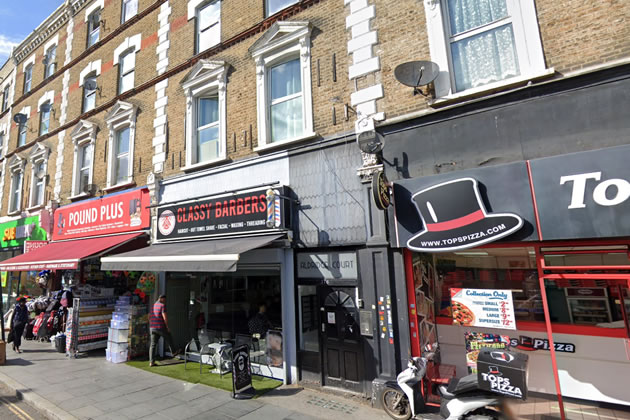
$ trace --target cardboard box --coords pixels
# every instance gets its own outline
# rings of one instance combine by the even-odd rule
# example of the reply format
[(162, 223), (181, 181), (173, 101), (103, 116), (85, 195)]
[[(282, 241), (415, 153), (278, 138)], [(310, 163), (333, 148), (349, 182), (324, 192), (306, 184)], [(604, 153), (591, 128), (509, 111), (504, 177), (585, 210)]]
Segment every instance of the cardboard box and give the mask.
[(528, 356), (524, 354), (500, 349), (482, 348), (477, 361), (478, 377), (478, 384), (481, 389), (501, 394), (505, 396), (523, 399), (527, 398), (527, 380)]
[(5, 342), (0, 340), (0, 365), (5, 365), (6, 361), (6, 344)]

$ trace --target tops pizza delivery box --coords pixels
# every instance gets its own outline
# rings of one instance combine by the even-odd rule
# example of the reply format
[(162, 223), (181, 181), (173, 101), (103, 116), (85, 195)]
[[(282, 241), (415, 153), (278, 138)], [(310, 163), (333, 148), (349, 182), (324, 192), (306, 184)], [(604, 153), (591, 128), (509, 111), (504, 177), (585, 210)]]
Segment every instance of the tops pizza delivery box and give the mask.
[(505, 350), (486, 348), (481, 349), (478, 357), (477, 366), (478, 384), (481, 389), (516, 398), (526, 399), (527, 393), (527, 374), (528, 356), (524, 354)]

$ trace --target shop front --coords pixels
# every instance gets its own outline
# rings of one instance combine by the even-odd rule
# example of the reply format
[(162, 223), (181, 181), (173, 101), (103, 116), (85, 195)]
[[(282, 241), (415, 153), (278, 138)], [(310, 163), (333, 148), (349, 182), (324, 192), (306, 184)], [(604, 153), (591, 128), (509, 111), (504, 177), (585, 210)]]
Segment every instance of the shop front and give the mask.
[(137, 188), (57, 208), (54, 214), (52, 241), (28, 252), (3, 261), (0, 265), (0, 271), (34, 273), (39, 280), (48, 279), (48, 287), (30, 295), (35, 299), (32, 306), (33, 316), (46, 318), (60, 316), (55, 328), (41, 328), (34, 338), (47, 339), (57, 334), (68, 333), (67, 349), (71, 354), (107, 347), (108, 339), (108, 330), (118, 297), (124, 295), (130, 296), (135, 290), (141, 273), (101, 270), (100, 256), (116, 252), (122, 252), (147, 246), (149, 240), (148, 229), (150, 225), (149, 209), (149, 193), (147, 188)]
[[(18, 219), (0, 224), (0, 262), (30, 251), (47, 243), (49, 238), (50, 216), (47, 210), (43, 210), (40, 214)], [(33, 295), (39, 293), (40, 288), (33, 273), (14, 273), (3, 271), (0, 274), (2, 294), (2, 309), (4, 314), (15, 302), (15, 298), (19, 295)]]
[[(231, 347), (248, 343), (254, 372), (266, 376), (290, 382), (292, 368), (295, 362), (292, 343), (295, 339), (293, 331), (293, 255), (288, 238), (289, 216), (286, 186), (271, 184), (224, 193), (179, 200), (164, 200), (156, 209), (156, 226), (154, 240), (150, 247), (103, 258), (103, 269), (147, 271), (156, 272), (161, 284), (155, 294), (167, 294), (167, 314), (175, 345), (179, 349), (186, 349), (193, 342), (209, 346), (212, 351), (212, 367), (219, 373), (228, 371)], [(163, 184), (165, 197), (172, 193), (170, 189), (184, 190), (192, 180), (181, 180)]]
[(425, 343), (439, 342), (443, 364), (455, 369), (458, 377), (475, 370), (479, 347), (509, 347), (529, 355), (529, 391), (628, 406), (630, 402), (624, 382), (630, 373), (630, 325), (628, 321), (630, 276), (630, 201), (630, 171), (625, 163), (630, 156), (630, 145), (603, 149), (396, 181), (394, 185), (395, 223), (392, 245), (404, 250), (412, 353), (417, 356)]

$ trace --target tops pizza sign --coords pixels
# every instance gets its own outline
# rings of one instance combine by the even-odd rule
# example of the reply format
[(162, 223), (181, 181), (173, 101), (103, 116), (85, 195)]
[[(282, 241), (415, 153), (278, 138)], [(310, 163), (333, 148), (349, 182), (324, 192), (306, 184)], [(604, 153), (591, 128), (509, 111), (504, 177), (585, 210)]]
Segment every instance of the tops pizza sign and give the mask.
[(158, 227), (157, 240), (193, 237), (204, 237), (229, 234), (281, 229), (286, 227), (285, 210), (281, 196), (285, 196), (283, 187), (258, 189), (247, 192), (189, 202), (181, 204), (161, 207), (158, 212)]
[(150, 203), (149, 192), (145, 187), (126, 192), (109, 195), (99, 198), (62, 207), (56, 210), (54, 215), (53, 240), (57, 240), (84, 237), (96, 235), (129, 232), (148, 228), (150, 224), (150, 213), (148, 207)]

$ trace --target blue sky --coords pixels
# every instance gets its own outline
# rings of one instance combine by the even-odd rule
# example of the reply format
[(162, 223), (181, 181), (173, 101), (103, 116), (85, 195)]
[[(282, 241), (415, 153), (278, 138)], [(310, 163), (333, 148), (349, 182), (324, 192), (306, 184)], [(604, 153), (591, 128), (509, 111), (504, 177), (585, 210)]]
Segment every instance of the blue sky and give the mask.
[(13, 46), (18, 44), (23, 40), (47, 17), (60, 5), (63, 3), (63, 0), (0, 0), (0, 66), (4, 64), (10, 53)]

